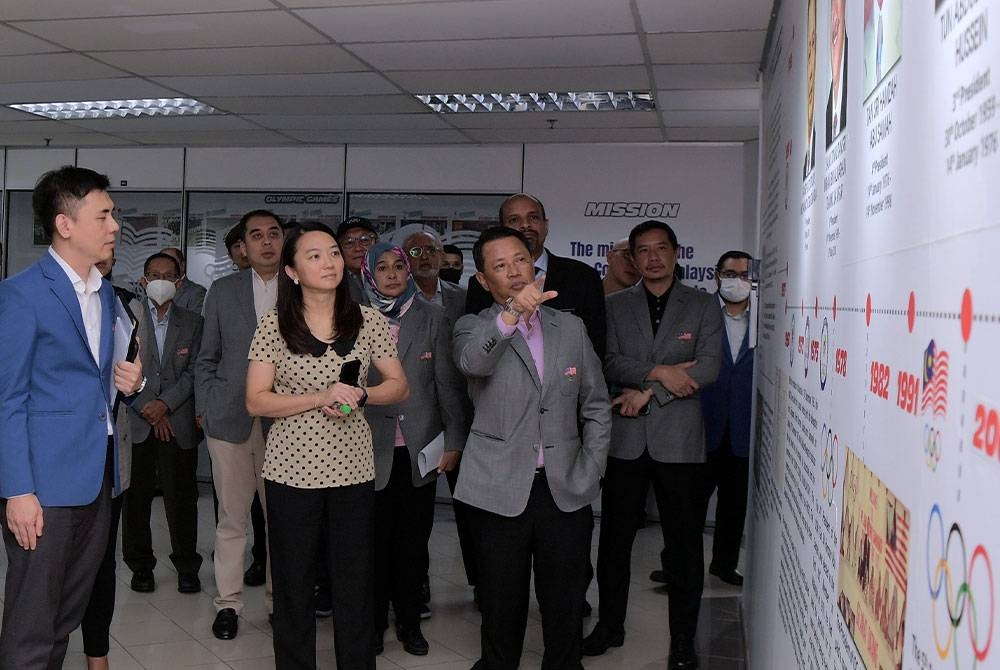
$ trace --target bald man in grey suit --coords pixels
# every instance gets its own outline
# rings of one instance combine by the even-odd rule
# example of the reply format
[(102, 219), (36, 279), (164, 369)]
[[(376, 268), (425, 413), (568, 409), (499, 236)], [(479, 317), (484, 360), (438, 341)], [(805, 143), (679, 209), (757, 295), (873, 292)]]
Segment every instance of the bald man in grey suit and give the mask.
[(494, 299), (493, 307), (461, 318), (454, 332), (454, 354), (460, 370), (468, 377), (470, 394), (476, 409), (455, 493), (456, 498), (470, 505), (478, 562), (482, 620), (482, 657), (475, 667), (485, 670), (515, 670), (520, 660), (527, 617), (531, 571), (533, 565), (545, 647), (542, 665), (546, 668), (581, 668), (582, 614), (592, 519), (591, 501), (597, 496), (609, 446), (610, 404), (599, 361), (580, 318), (541, 305), (556, 293), (542, 290), (536, 280), (527, 241), (519, 231), (498, 227), (486, 230), (473, 248), (478, 280)]

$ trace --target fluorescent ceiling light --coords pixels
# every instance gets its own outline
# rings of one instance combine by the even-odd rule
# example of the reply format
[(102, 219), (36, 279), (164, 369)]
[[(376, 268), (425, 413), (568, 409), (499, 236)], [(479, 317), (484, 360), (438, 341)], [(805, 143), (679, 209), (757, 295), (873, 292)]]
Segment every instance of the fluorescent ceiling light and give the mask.
[(6, 106), (14, 109), (56, 120), (112, 118), (119, 118), (145, 116), (174, 116), (219, 113), (212, 107), (193, 99), (185, 98), (160, 98), (156, 99), (114, 100), (33, 103), (25, 104), (11, 104)]
[(436, 112), (445, 114), (456, 113), (537, 112), (580, 111), (646, 111), (655, 109), (655, 102), (650, 91), (605, 91), (597, 92), (492, 93), (465, 93), (419, 94), (414, 97)]

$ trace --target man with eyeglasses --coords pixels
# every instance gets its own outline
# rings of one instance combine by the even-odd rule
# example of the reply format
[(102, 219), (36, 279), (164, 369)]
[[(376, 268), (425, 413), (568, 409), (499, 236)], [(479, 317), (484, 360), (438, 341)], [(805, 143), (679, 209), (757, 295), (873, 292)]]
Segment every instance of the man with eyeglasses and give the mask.
[[(205, 301), (203, 337), (195, 368), (196, 404), (211, 457), (213, 476), (219, 503), (215, 543), (214, 569), (218, 596), (214, 599), (217, 613), (212, 629), (217, 639), (234, 639), (238, 631), (238, 617), (243, 607), (242, 593), (247, 537), (247, 523), (255, 490), (266, 512), (266, 501), (261, 474), (265, 447), (265, 426), (261, 419), (247, 414), (245, 399), (248, 353), (260, 316), (276, 306), (281, 253), (284, 234), (279, 217), (269, 210), (255, 210), (245, 214), (239, 223), (250, 270), (225, 276), (214, 282)], [(272, 607), (271, 590), (268, 565), (265, 587), (264, 607), (270, 614)]]
[(614, 244), (607, 254), (607, 272), (602, 282), (605, 295), (633, 286), (640, 278), (631, 257), (628, 245), (628, 239), (624, 238)]
[(349, 291), (352, 298), (361, 304), (368, 305), (369, 300), (365, 291), (361, 276), (361, 269), (365, 256), (370, 248), (379, 240), (379, 236), (374, 225), (368, 218), (352, 216), (342, 222), (338, 227), (336, 233), (343, 257), (346, 271), (345, 278), (349, 283)]
[(132, 311), (137, 317), (141, 359), (148, 378), (147, 384), (130, 407), (129, 416), (134, 447), (131, 468), (131, 486), (123, 495), (122, 518), (122, 548), (124, 561), (133, 573), (130, 586), (133, 591), (147, 593), (155, 590), (154, 568), (156, 564), (150, 528), (150, 513), (158, 472), (171, 543), (170, 559), (177, 571), (177, 588), (180, 593), (197, 593), (202, 589), (198, 573), (203, 558), (197, 553), (197, 442), (195, 424), (193, 363), (200, 348), (203, 321), (201, 316), (173, 303), (181, 277), (180, 265), (170, 254), (158, 253), (147, 258), (141, 283), (146, 299), (132, 301)]

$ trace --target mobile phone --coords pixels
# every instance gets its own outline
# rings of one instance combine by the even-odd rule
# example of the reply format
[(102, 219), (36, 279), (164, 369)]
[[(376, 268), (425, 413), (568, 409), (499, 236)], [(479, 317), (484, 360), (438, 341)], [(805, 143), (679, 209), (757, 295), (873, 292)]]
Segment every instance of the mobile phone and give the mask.
[(339, 379), (340, 382), (351, 386), (358, 386), (360, 373), (361, 361), (355, 359), (343, 363), (340, 370)]

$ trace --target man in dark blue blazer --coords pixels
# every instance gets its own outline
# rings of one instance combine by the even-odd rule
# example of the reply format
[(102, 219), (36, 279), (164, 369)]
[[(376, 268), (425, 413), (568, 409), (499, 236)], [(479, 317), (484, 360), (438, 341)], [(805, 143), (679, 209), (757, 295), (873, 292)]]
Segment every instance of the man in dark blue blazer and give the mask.
[(730, 584), (741, 586), (744, 578), (737, 570), (737, 566), (747, 506), (749, 456), (755, 343), (751, 337), (750, 311), (749, 306), (751, 285), (749, 271), (750, 255), (741, 251), (728, 251), (720, 257), (716, 270), (718, 300), (725, 324), (722, 341), (721, 367), (716, 381), (702, 390), (701, 396), (705, 427), (707, 462), (705, 497), (706, 508), (713, 491), (717, 491), (716, 521), (709, 573)]
[(115, 292), (94, 265), (112, 257), (118, 225), (112, 214), (114, 205), (107, 192), (108, 178), (88, 169), (67, 166), (42, 176), (33, 193), (33, 211), (51, 245), (36, 264), (0, 285), (0, 321), (4, 328), (6, 352), (0, 359), (0, 519), (8, 561), (0, 646), (1, 670), (30, 670), (62, 667), (70, 632), (80, 624), (108, 539), (111, 494), (120, 490), (113, 408), (117, 391), (131, 396), (145, 384), (140, 363), (113, 362), (116, 317)]

